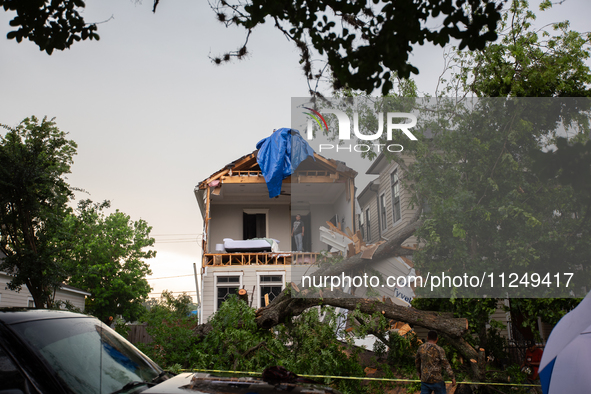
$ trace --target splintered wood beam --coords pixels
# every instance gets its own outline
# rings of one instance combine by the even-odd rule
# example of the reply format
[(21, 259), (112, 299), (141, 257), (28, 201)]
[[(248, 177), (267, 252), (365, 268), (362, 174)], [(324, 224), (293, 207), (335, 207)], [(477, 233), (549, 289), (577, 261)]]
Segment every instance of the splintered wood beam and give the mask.
[(263, 176), (225, 176), (223, 177), (222, 178), (222, 184), (256, 184), (265, 183), (265, 180)]
[(223, 176), (225, 176), (229, 171), (229, 169), (226, 169), (221, 171), (204, 181), (200, 183), (199, 188), (200, 189), (205, 189), (209, 184), (210, 183), (218, 179)]
[(254, 152), (248, 155), (247, 155), (233, 163), (234, 164), (233, 169), (238, 170), (239, 170), (244, 167), (247, 167), (252, 164), (253, 161), (256, 162), (256, 157), (254, 153)]

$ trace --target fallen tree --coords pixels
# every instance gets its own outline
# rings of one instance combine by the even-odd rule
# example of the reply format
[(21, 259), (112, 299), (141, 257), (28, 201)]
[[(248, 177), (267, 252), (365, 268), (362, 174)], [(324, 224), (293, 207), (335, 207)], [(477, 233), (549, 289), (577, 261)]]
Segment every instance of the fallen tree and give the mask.
[[(388, 299), (383, 300), (373, 299), (355, 298), (340, 290), (328, 291), (313, 293), (309, 290), (299, 291), (298, 286), (292, 283), (267, 306), (260, 308), (256, 311), (256, 323), (259, 328), (267, 330), (277, 325), (286, 323), (306, 310), (313, 307), (327, 305), (352, 311), (356, 310), (369, 315), (380, 313), (387, 319), (404, 322), (438, 332), (461, 354), (463, 358), (470, 361), (470, 370), (473, 379), (480, 380), (484, 377), (484, 349), (476, 350), (463, 337), (468, 331), (468, 321), (464, 318), (451, 318), (436, 312), (424, 311), (394, 304)], [(380, 245), (376, 250), (371, 260), (361, 258), (361, 253), (351, 257), (337, 264), (322, 266), (311, 275), (315, 276), (326, 275), (334, 275), (358, 269), (373, 261), (377, 261), (394, 256), (407, 255), (413, 251), (401, 246), (416, 230), (423, 223), (419, 220), (420, 210), (419, 208), (410, 223), (403, 228), (391, 239)], [(208, 322), (195, 327), (194, 335), (198, 337), (206, 336), (213, 329)]]
[(481, 380), (484, 375), (484, 349), (477, 351), (462, 337), (468, 332), (468, 321), (464, 318), (450, 318), (436, 312), (424, 311), (381, 301), (376, 299), (366, 299), (354, 298), (350, 295), (338, 290), (322, 293), (322, 298), (305, 298), (293, 297), (292, 293), (296, 292), (293, 286), (289, 286), (268, 305), (257, 310), (256, 315), (256, 321), (258, 326), (264, 329), (268, 329), (287, 322), (293, 317), (297, 316), (307, 309), (317, 306), (326, 305), (351, 310), (356, 310), (369, 315), (380, 313), (386, 318), (437, 331), (467, 360), (470, 360), (470, 369), (473, 378)]

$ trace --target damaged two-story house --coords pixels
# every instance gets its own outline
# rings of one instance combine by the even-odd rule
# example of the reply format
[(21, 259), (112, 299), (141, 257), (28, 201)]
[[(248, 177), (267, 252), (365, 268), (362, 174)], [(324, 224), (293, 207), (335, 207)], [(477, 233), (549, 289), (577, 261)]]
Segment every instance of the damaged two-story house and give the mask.
[[(257, 144), (258, 149), (229, 163), (199, 183), (194, 190), (203, 217), (204, 233), (202, 244), (201, 293), (201, 321), (206, 321), (217, 310), (227, 297), (240, 289), (246, 290), (250, 305), (256, 308), (264, 306), (280, 293), (291, 280), (291, 268), (296, 265), (304, 270), (316, 262), (321, 251), (328, 249), (328, 245), (320, 241), (320, 228), (330, 221), (336, 226), (356, 231), (355, 214), (355, 171), (339, 161), (328, 159), (312, 151), (297, 133), (297, 137), (290, 135), (290, 129), (280, 129), (266, 140), (273, 142), (290, 140), (292, 151), (302, 152), (298, 144), (303, 143), (309, 148), (307, 156), (296, 161), (293, 156), (290, 163), (299, 162), (291, 175), (274, 182), (274, 186), (267, 182), (269, 167), (282, 167), (285, 160), (290, 161), (290, 151), (277, 152), (265, 145)], [(298, 214), (303, 224), (303, 249), (297, 252), (292, 233), (292, 225)], [(276, 190), (271, 194), (272, 187)]]

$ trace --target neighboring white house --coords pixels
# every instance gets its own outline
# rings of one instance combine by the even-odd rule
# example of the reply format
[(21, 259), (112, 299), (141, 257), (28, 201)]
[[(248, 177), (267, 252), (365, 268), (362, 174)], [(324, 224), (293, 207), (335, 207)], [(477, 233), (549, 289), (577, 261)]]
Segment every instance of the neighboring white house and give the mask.
[[(392, 238), (400, 229), (407, 225), (415, 214), (417, 208), (411, 208), (410, 202), (412, 195), (402, 187), (401, 182), (405, 174), (402, 168), (394, 161), (389, 161), (382, 152), (374, 161), (366, 173), (376, 177), (358, 194), (358, 201), (362, 211), (356, 216), (366, 243), (373, 243)], [(405, 273), (413, 269), (412, 275), (415, 274), (411, 256), (390, 258), (376, 263), (374, 267), (385, 275), (390, 275), (390, 271)], [(499, 305), (497, 311), (491, 315), (491, 319), (503, 323), (507, 328), (501, 331), (501, 335), (509, 339), (513, 338), (510, 327), (511, 321), (510, 314)], [(414, 295), (406, 290), (401, 292), (397, 289), (393, 289), (395, 297), (409, 302)], [(412, 250), (419, 246), (416, 237), (411, 237), (402, 244)], [(419, 328), (418, 332), (420, 336), (426, 336), (426, 331)], [(404, 161), (408, 166), (412, 157), (404, 157)]]
[[(8, 284), (12, 278), (10, 275), (4, 272), (0, 271), (0, 308), (11, 307), (35, 307), (33, 298), (27, 288), (23, 286), (20, 291), (9, 290)], [(71, 286), (63, 284), (55, 291), (54, 298), (55, 301), (60, 300), (64, 302), (68, 301), (70, 304), (84, 312), (85, 304), (85, 297), (91, 295), (91, 294)], [(0, 259), (4, 258), (4, 254), (0, 251)]]

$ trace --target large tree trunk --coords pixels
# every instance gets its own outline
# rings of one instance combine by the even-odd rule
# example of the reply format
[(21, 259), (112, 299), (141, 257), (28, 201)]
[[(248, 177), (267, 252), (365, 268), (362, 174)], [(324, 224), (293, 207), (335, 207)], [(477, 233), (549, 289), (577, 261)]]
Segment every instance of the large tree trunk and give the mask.
[(467, 332), (468, 326), (467, 318), (447, 318), (433, 312), (428, 312), (393, 304), (389, 304), (373, 299), (367, 299), (353, 298), (349, 295), (339, 290), (324, 292), (322, 298), (291, 298), (290, 293), (290, 287), (279, 296), (279, 302), (273, 302), (266, 307), (260, 308), (256, 313), (256, 320), (258, 327), (269, 328), (282, 323), (293, 316), (299, 315), (304, 310), (313, 306), (326, 305), (352, 310), (358, 309), (363, 313), (367, 314), (382, 313), (385, 318), (400, 321), (441, 332), (453, 337), (461, 337)]

